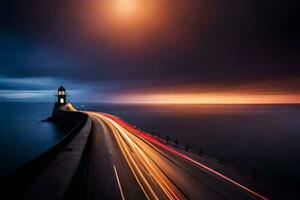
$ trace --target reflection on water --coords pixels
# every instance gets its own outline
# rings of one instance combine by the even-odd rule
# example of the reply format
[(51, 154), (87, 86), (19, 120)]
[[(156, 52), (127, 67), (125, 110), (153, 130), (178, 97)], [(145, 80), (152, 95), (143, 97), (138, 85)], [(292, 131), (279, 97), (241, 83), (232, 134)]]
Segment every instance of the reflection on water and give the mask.
[(53, 103), (0, 103), (0, 148), (1, 146), (0, 157), (1, 164), (0, 171), (0, 177), (8, 173), (32, 159), (56, 143), (63, 135), (62, 131), (60, 130), (54, 125), (50, 123), (40, 122), (52, 114)]
[(170, 105), (166, 106), (158, 105), (121, 105), (85, 104), (86, 109), (110, 113), (124, 118), (131, 123), (135, 124), (142, 129), (166, 137), (177, 138), (180, 143), (189, 145), (196, 149), (201, 149), (208, 154), (215, 156), (223, 155), (225, 159), (230, 161), (237, 165), (249, 169), (256, 167), (260, 175), (264, 176), (269, 181), (276, 184), (287, 187), (297, 186), (300, 182), (300, 163), (297, 158), (300, 151), (300, 105)]

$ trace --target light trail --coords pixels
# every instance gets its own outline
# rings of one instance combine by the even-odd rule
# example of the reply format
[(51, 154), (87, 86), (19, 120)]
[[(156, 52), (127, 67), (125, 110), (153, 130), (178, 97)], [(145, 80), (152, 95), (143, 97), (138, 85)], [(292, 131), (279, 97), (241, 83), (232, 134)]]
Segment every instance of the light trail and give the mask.
[(148, 169), (148, 171), (153, 172), (150, 174), (154, 176), (153, 177), (160, 186), (161, 188), (170, 199), (179, 199), (175, 193), (174, 191), (175, 189), (171, 184), (168, 180), (158, 169), (153, 166), (156, 166), (152, 164), (150, 159), (148, 157), (140, 147), (136, 145), (136, 141), (135, 143), (132, 138), (130, 138), (128, 133), (126, 133), (126, 129), (125, 129), (114, 121), (110, 121), (117, 129), (122, 136), (133, 146), (136, 151), (138, 151), (136, 155), (139, 157), (142, 162), (141, 163), (144, 167), (144, 169)]
[[(141, 174), (139, 169), (137, 169), (137, 171), (134, 170), (135, 164), (131, 164), (131, 160), (127, 157), (130, 155), (127, 151), (127, 149), (122, 148), (123, 144), (121, 144), (121, 142), (118, 136), (115, 135), (116, 139), (116, 140), (125, 159), (129, 166), (129, 167), (138, 183), (140, 187), (144, 193), (147, 199), (151, 199), (150, 198), (144, 187), (142, 183), (143, 181), (144, 183), (145, 179), (142, 174)], [(115, 129), (112, 125), (108, 124), (108, 125), (115, 134)], [(149, 187), (147, 181), (146, 183), (146, 187)], [(153, 193), (150, 189), (150, 193), (154, 194)], [(95, 113), (88, 113), (92, 115)], [(96, 114), (95, 114), (96, 116), (98, 115)], [(141, 176), (141, 178), (138, 177)]]
[(104, 116), (111, 119), (111, 120), (115, 121), (115, 126), (122, 126), (129, 131), (134, 133), (155, 144), (172, 153), (182, 158), (191, 162), (197, 166), (223, 179), (241, 189), (249, 193), (257, 198), (264, 200), (268, 200), (268, 198), (267, 198), (262, 195), (261, 195), (247, 187), (241, 184), (230, 178), (200, 162), (195, 160), (184, 154), (175, 150), (172, 148), (162, 143), (154, 138), (149, 136), (142, 132), (137, 130), (133, 127), (125, 122), (114, 116), (102, 113), (97, 115), (99, 116)]
[(111, 129), (121, 150), (121, 151), (125, 158), (129, 166), (135, 177), (145, 194), (148, 199), (160, 199), (153, 189), (151, 185), (151, 180), (149, 183), (149, 178), (143, 173), (150, 175), (155, 182), (163, 192), (169, 199), (176, 199), (174, 200), (184, 199), (184, 197), (178, 192), (176, 188), (168, 179), (163, 172), (155, 166), (149, 158), (144, 152), (136, 143), (133, 139), (129, 137), (129, 132), (121, 126), (111, 119), (104, 116), (100, 116), (96, 114), (99, 117), (106, 122), (106, 123)]
[(119, 134), (114, 131), (113, 126), (110, 126), (110, 127), (113, 131), (115, 134), (116, 139), (123, 154), (132, 172), (135, 176), (136, 180), (138, 181), (140, 186), (145, 194), (147, 198), (147, 199), (151, 199), (150, 197), (152, 196), (152, 199), (157, 199), (159, 199), (158, 198), (148, 182), (135, 161), (130, 152), (126, 146), (127, 144), (120, 138)]

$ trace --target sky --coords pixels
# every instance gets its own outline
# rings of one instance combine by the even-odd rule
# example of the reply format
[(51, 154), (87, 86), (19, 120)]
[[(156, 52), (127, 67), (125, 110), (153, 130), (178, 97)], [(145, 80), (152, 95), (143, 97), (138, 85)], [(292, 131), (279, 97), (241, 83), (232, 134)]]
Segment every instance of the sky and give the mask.
[(54, 95), (59, 85), (64, 85), (69, 93), (71, 101), (84, 102), (141, 103), (300, 103), (300, 24), (299, 1), (295, 0), (174, 0), (53, 0), (1, 0), (0, 8), (0, 101), (54, 101)]

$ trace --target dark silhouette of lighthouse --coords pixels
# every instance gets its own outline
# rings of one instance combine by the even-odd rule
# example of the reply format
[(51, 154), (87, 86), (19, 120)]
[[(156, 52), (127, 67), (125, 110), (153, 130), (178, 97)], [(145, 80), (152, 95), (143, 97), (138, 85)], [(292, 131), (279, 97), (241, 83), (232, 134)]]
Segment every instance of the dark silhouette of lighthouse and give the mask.
[(65, 105), (67, 103), (66, 100), (67, 95), (66, 93), (66, 89), (62, 86), (60, 86), (58, 90), (57, 99), (57, 103), (60, 105)]

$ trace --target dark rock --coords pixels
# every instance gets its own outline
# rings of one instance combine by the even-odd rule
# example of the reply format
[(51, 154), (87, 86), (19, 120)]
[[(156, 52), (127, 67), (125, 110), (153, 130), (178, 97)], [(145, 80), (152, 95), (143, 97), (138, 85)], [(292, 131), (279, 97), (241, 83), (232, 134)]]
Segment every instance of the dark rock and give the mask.
[(55, 122), (55, 120), (51, 117), (46, 118), (48, 119), (42, 120), (40, 121), (42, 122)]

